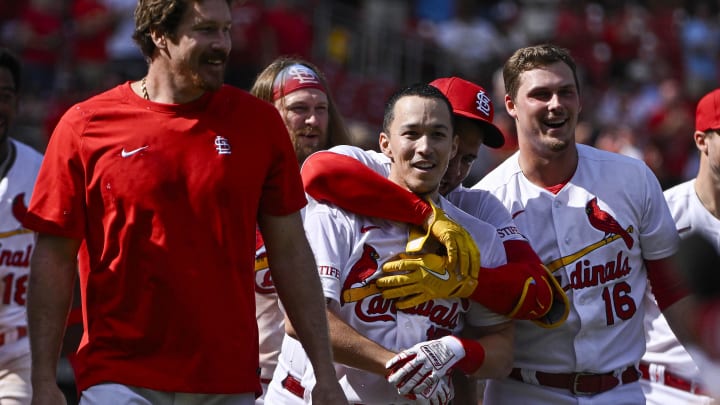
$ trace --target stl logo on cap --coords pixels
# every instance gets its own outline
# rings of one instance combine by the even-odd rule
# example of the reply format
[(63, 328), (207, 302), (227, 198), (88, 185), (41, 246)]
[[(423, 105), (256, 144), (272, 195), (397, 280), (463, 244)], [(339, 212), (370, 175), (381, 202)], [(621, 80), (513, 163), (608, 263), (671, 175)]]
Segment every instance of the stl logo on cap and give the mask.
[(476, 100), (477, 110), (484, 114), (488, 118), (488, 122), (492, 120), (492, 109), (491, 100), (484, 91), (479, 91), (476, 96)]

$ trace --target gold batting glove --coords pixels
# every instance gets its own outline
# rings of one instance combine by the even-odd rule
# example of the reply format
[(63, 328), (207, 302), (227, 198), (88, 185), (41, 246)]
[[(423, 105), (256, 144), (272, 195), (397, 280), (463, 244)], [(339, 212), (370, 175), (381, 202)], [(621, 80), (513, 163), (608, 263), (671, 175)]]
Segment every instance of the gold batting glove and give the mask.
[(422, 254), (426, 242), (432, 236), (444, 246), (447, 253), (447, 269), (462, 276), (477, 279), (480, 266), (480, 253), (471, 235), (460, 225), (446, 216), (445, 212), (433, 202), (429, 200), (428, 202), (432, 208), (433, 214), (430, 220), (425, 233), (420, 233), (416, 227), (411, 227), (410, 234), (406, 248), (407, 253)]
[(397, 299), (395, 304), (398, 309), (404, 309), (413, 307), (435, 298), (464, 298), (470, 296), (477, 286), (477, 279), (452, 272), (448, 268), (448, 257), (428, 253), (420, 256), (409, 256), (405, 254), (400, 254), (400, 259), (386, 262), (382, 267), (384, 273), (387, 274), (377, 280), (376, 284), (381, 290), (383, 297), (387, 299)]

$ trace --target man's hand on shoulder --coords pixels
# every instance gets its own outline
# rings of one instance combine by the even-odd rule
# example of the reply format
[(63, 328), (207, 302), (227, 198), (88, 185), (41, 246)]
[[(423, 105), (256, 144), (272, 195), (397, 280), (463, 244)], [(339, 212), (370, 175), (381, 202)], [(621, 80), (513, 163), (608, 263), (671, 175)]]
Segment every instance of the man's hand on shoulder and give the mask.
[(407, 253), (420, 253), (428, 239), (432, 236), (444, 246), (447, 254), (447, 269), (462, 276), (476, 279), (480, 266), (480, 253), (472, 236), (460, 225), (448, 217), (442, 209), (433, 202), (429, 200), (433, 213), (428, 219), (424, 227), (427, 233), (423, 235), (410, 235), (406, 249)]
[(410, 256), (406, 254), (401, 254), (399, 259), (386, 262), (382, 268), (385, 275), (377, 280), (376, 284), (382, 291), (383, 297), (387, 299), (398, 299), (395, 304), (397, 308), (404, 309), (413, 307), (435, 298), (462, 298), (470, 296), (477, 286), (477, 280), (469, 276), (463, 276), (448, 270), (448, 257), (429, 253), (418, 256)]

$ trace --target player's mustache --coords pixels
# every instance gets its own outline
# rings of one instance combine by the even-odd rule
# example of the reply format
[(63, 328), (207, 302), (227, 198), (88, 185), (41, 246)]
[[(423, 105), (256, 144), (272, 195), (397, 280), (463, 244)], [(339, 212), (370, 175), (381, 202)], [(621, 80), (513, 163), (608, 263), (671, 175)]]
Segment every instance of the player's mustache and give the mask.
[(219, 62), (226, 63), (227, 61), (228, 55), (229, 54), (223, 51), (216, 50), (207, 53), (203, 55), (203, 60), (207, 61), (214, 60), (221, 61)]
[(305, 127), (298, 131), (297, 132), (298, 134), (306, 136), (311, 135), (321, 135), (322, 133), (321, 129), (317, 126), (307, 125)]

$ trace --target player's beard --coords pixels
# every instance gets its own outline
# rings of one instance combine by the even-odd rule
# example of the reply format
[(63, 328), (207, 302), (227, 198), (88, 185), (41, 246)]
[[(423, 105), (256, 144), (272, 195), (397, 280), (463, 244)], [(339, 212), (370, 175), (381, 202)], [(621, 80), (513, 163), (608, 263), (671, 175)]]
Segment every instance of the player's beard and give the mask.
[(552, 139), (547, 142), (548, 147), (551, 151), (556, 152), (561, 152), (567, 149), (571, 144), (569, 141), (560, 139)]
[[(227, 59), (227, 55), (223, 52), (211, 52), (206, 54), (201, 55), (196, 63), (196, 66), (192, 67), (188, 65), (184, 65), (179, 75), (187, 75), (190, 79), (192, 86), (206, 91), (216, 91), (223, 85)], [(216, 65), (208, 63), (207, 60), (218, 59), (222, 61), (222, 65)]]
[[(301, 164), (313, 153), (327, 148), (327, 138), (324, 131), (317, 127), (312, 127), (308, 126), (300, 130), (294, 130), (291, 136), (298, 163)], [(313, 134), (314, 138), (308, 138), (305, 134)]]

